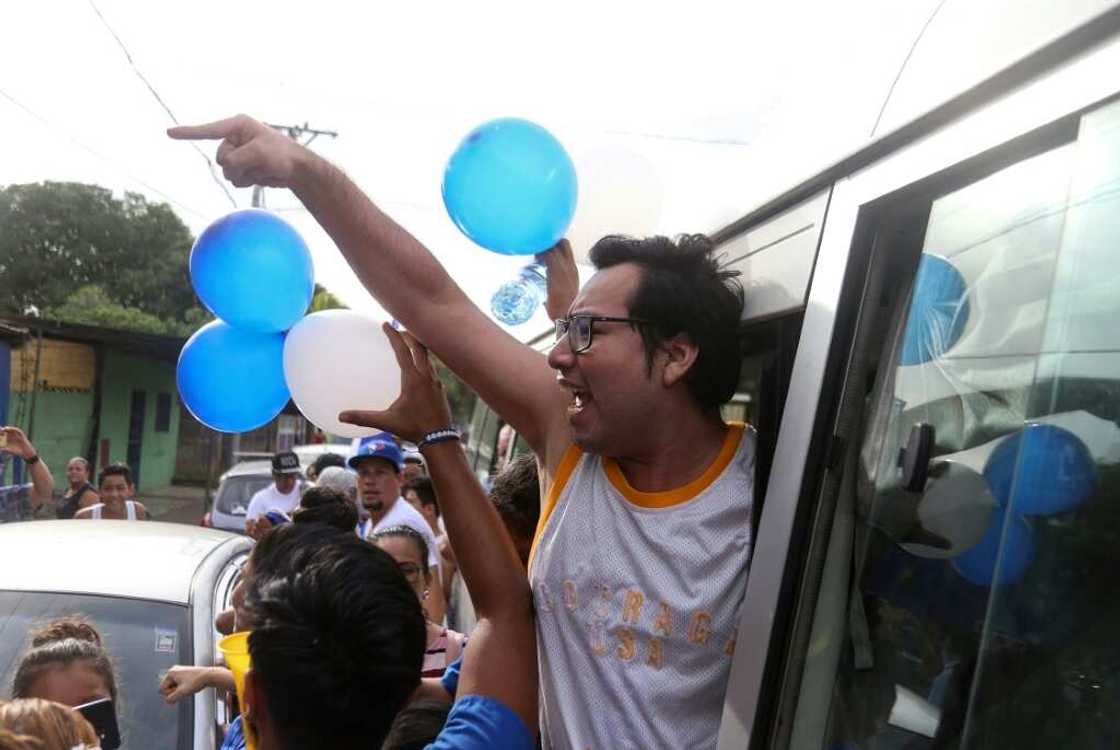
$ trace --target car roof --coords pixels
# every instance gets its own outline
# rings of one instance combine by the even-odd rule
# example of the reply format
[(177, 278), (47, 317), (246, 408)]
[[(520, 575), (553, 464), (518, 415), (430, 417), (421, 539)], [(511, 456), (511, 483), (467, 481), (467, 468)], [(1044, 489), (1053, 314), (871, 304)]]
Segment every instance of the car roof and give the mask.
[(272, 473), (271, 462), (267, 460), (252, 460), (248, 461), (243, 461), (235, 464), (222, 475), (221, 479), (225, 479), (229, 477), (252, 475), (271, 476)]
[(248, 546), (244, 538), (227, 532), (184, 524), (106, 520), (53, 520), (0, 524), (0, 590), (80, 593), (165, 601), (189, 604), (192, 580), (205, 559), (224, 545), (230, 545), (229, 554)]

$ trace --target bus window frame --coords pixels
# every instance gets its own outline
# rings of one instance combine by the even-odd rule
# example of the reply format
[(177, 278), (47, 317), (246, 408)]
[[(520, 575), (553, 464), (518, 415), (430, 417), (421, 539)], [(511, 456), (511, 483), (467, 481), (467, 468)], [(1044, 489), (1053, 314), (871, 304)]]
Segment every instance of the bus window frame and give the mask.
[[(1112, 72), (1120, 66), (1120, 37), (1114, 37), (1076, 55), (1070, 55), (1025, 82), (1007, 81), (1006, 71), (975, 88), (989, 99), (961, 113), (956, 102), (919, 119), (932, 129), (926, 133), (908, 131), (909, 139), (864, 165), (856, 156), (848, 161), (852, 173), (834, 172), (833, 192), (812, 277), (802, 331), (758, 531), (745, 600), (738, 631), (739, 647), (733, 658), (719, 736), (719, 750), (768, 745), (777, 678), (785, 650), (783, 626), (788, 623), (798, 564), (794, 543), (812, 507), (828, 450), (845, 358), (859, 308), (850, 302), (861, 290), (878, 209), (918, 189), (929, 189), (929, 181), (940, 175), (985, 168), (1031, 141), (1031, 136), (1065, 124), (1120, 93)], [(791, 200), (821, 187), (820, 177), (784, 194)], [(754, 214), (760, 221), (789, 206), (772, 203)], [(754, 226), (735, 223), (735, 235)], [(890, 144), (896, 133), (876, 142)], [(879, 145), (866, 150), (874, 155)]]

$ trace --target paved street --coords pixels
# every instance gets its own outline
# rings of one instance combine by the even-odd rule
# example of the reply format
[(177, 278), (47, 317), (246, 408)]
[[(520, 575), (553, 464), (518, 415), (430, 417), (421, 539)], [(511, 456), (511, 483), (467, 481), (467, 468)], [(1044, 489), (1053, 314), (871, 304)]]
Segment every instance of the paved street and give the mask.
[(205, 511), (205, 492), (203, 487), (183, 486), (166, 486), (147, 492), (138, 492), (138, 497), (145, 505), (155, 520), (198, 525)]

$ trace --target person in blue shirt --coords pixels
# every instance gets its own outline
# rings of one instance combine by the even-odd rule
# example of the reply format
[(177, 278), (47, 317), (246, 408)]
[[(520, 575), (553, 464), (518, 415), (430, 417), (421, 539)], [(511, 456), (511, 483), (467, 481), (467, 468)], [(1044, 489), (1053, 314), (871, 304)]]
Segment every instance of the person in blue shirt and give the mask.
[[(253, 626), (249, 644), (252, 667), (245, 677), (244, 723), (260, 750), (292, 750), (303, 747), (364, 748), (380, 746), (395, 716), (419, 686), (426, 631), (417, 598), (391, 556), (347, 533), (318, 546), (303, 545), (289, 556), (284, 574), (274, 577), (256, 568), (246, 586), (245, 607)], [(416, 443), (427, 463), (437, 493), (444, 502), (444, 517), (479, 619), (464, 657), (452, 708), (444, 729), (428, 748), (435, 750), (532, 750), (537, 732), (537, 682), (536, 639), (527, 577), (498, 515), (473, 476), (453, 429), (446, 400), (425, 349), (412, 337), (385, 327), (402, 371), (401, 397), (384, 412), (345, 412), (339, 417), (352, 423), (379, 427)], [(258, 544), (275, 546), (300, 531), (298, 523), (276, 529)]]

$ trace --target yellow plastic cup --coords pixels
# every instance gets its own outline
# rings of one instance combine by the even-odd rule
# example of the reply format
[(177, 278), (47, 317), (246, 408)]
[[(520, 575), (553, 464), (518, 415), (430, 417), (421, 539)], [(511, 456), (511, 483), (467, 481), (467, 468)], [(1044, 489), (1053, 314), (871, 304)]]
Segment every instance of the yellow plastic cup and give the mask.
[[(227, 666), (232, 672), (239, 704), (244, 715), (246, 707), (244, 692), (244, 684), (245, 674), (250, 670), (251, 662), (248, 644), (249, 631), (241, 631), (222, 638), (217, 645), (223, 655)], [(255, 740), (247, 724), (243, 719), (242, 728), (248, 750), (255, 750)]]

